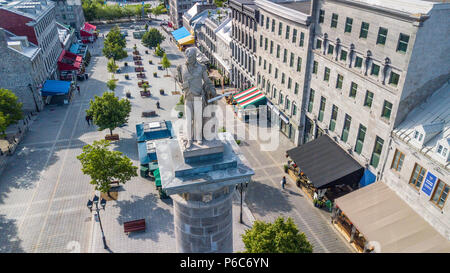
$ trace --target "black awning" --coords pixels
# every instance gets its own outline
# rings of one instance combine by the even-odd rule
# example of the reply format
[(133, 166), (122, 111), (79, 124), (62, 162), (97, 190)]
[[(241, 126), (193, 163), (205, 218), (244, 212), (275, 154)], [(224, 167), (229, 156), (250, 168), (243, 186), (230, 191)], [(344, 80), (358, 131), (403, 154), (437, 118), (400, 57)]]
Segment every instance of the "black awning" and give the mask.
[(287, 151), (287, 152), (290, 157), (299, 167), (305, 174), (311, 182), (317, 189), (326, 188), (335, 185), (343, 184), (352, 185), (359, 182), (364, 172), (364, 168), (340, 147), (327, 135), (322, 135), (322, 136), (312, 141), (300, 146)]

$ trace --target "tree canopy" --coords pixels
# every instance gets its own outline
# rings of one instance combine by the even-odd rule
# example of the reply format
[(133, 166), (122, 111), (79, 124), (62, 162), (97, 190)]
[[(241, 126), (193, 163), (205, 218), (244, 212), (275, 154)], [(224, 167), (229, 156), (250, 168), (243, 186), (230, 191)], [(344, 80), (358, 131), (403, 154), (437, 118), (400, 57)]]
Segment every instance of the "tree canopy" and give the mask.
[(113, 79), (109, 79), (111, 80), (108, 80), (106, 84), (109, 90), (114, 91), (116, 89), (117, 85), (115, 80)]
[(167, 57), (166, 53), (164, 53), (162, 60), (162, 64), (163, 68), (167, 70), (167, 75), (168, 73), (168, 69), (171, 65), (171, 64)]
[(151, 9), (151, 13), (155, 15), (155, 18), (159, 17), (158, 16), (167, 12), (167, 10), (162, 2), (160, 5), (156, 6), (156, 7)]
[(120, 100), (115, 96), (113, 92), (104, 92), (102, 96), (103, 97), (95, 96), (95, 100), (90, 100), (90, 108), (85, 112), (93, 118), (93, 123), (99, 127), (99, 131), (106, 129), (110, 129), (110, 133), (112, 136), (112, 131), (119, 126), (127, 123), (128, 118), (131, 110), (131, 104), (129, 100), (125, 98)]
[(7, 128), (6, 118), (4, 114), (1, 111), (0, 114), (0, 136), (4, 137), (5, 136), (5, 132)]
[(245, 253), (312, 253), (312, 246), (308, 241), (304, 233), (300, 233), (293, 221), (290, 217), (285, 221), (283, 217), (278, 217), (274, 223), (268, 223), (261, 221), (255, 221), (252, 228), (245, 231), (246, 232), (242, 236), (245, 247)]
[[(142, 13), (142, 4), (128, 4), (124, 6), (120, 6), (117, 4), (107, 4), (102, 0), (82, 0), (82, 5), (83, 11), (86, 21), (100, 20), (103, 19), (110, 20), (122, 18), (141, 17)], [(144, 7), (145, 13), (149, 13), (152, 9), (150, 4), (145, 4)]]
[(102, 51), (104, 56), (105, 56), (110, 59), (111, 58), (115, 60), (119, 60), (124, 58), (127, 56), (127, 52), (123, 49), (126, 47), (126, 41), (124, 36), (120, 33), (120, 29), (118, 26), (114, 26), (109, 32), (106, 36), (106, 38), (104, 42), (104, 46)]
[(165, 51), (163, 51), (165, 50), (161, 48), (159, 43), (158, 43), (156, 48), (155, 51), (155, 55), (159, 57), (163, 57)]
[(137, 167), (133, 165), (130, 159), (118, 151), (110, 151), (108, 148), (110, 145), (109, 141), (103, 140), (96, 141), (91, 145), (86, 145), (82, 148), (83, 152), (76, 158), (81, 162), (83, 173), (91, 177), (91, 184), (95, 185), (95, 189), (105, 193), (111, 189), (110, 182), (115, 181), (124, 184), (133, 177), (137, 176)]
[(5, 119), (4, 123), (6, 127), (7, 127), (12, 124), (16, 123), (23, 118), (22, 103), (20, 102), (19, 101), (17, 96), (11, 91), (7, 89), (0, 88), (0, 112), (3, 113), (3, 118)]
[(156, 46), (166, 39), (165, 38), (156, 28), (151, 28), (143, 35), (142, 39), (142, 43), (147, 47), (151, 48)]

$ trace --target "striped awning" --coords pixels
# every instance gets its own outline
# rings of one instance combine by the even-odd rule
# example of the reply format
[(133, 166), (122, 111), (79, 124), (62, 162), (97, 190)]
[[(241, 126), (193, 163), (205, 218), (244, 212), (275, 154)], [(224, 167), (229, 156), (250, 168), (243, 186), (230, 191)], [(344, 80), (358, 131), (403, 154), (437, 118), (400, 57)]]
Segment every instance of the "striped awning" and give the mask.
[(244, 108), (250, 105), (254, 105), (257, 106), (266, 102), (266, 98), (264, 94), (260, 91), (258, 90), (256, 86), (255, 86), (248, 89), (233, 95), (233, 98), (237, 103), (240, 107)]

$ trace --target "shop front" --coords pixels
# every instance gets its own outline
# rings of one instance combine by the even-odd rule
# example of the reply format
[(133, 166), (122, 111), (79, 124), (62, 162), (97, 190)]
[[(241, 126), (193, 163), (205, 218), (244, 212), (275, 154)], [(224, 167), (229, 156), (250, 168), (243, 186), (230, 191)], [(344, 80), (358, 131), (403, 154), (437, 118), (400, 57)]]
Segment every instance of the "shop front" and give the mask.
[(80, 34), (82, 42), (83, 43), (85, 44), (94, 42), (97, 39), (98, 33), (95, 26), (86, 22), (85, 22), (83, 26), (80, 31)]
[(378, 181), (336, 199), (332, 215), (332, 223), (358, 252), (397, 253), (405, 252), (410, 253), (450, 253), (450, 243), (446, 238), (441, 235), (427, 222), (410, 207), (394, 192), (384, 182)]
[(63, 50), (58, 59), (57, 63), (58, 71), (60, 71), (60, 79), (63, 80), (73, 81), (77, 79), (74, 77), (84, 74), (85, 70), (85, 69), (82, 56), (74, 54), (69, 51)]
[(321, 207), (325, 206), (330, 210), (335, 199), (352, 191), (358, 188), (359, 183), (364, 172), (364, 168), (340, 147), (326, 134), (316, 139), (307, 143), (287, 151), (288, 160), (287, 167), (288, 172), (298, 185), (315, 204), (316, 206)]
[(248, 121), (251, 117), (256, 121), (259, 117), (259, 111), (260, 107), (265, 107), (267, 100), (265, 95), (255, 86), (237, 93), (232, 96), (234, 104), (233, 105), (234, 111), (239, 119), (244, 121)]
[(67, 104), (71, 101), (73, 87), (71, 82), (67, 81), (53, 80), (47, 80), (44, 84), (41, 90), (41, 94), (44, 100), (49, 104), (56, 104), (60, 105)]

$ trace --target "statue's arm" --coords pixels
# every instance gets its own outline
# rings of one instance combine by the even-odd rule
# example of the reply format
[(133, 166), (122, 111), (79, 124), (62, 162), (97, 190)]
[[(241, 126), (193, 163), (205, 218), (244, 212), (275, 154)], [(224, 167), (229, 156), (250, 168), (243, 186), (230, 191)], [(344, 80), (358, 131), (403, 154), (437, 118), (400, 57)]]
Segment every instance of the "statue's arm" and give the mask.
[(203, 80), (207, 90), (209, 90), (210, 94), (210, 97), (215, 97), (216, 95), (216, 91), (214, 86), (212, 82), (208, 76), (208, 74), (206, 68), (207, 67), (204, 67), (203, 72)]

